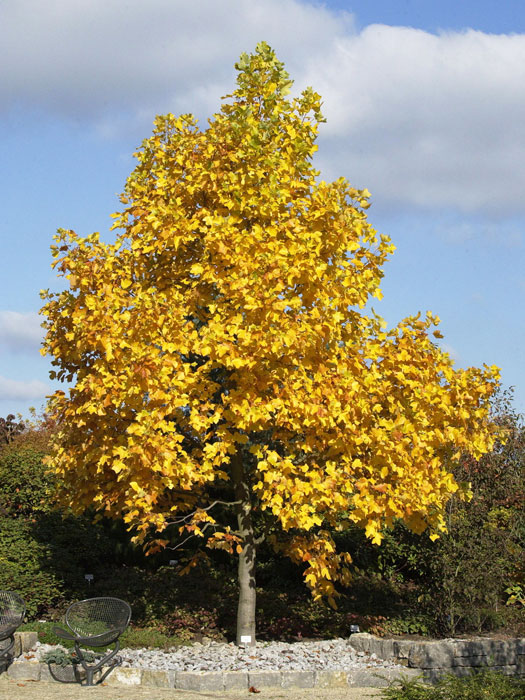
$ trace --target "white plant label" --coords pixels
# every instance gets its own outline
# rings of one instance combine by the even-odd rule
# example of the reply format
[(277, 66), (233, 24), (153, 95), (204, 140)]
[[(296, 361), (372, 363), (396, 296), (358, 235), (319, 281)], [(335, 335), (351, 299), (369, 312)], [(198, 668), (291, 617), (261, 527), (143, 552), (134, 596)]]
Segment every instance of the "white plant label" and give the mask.
[(251, 643), (252, 640), (251, 635), (241, 635), (240, 639), (241, 643), (247, 643), (247, 644)]

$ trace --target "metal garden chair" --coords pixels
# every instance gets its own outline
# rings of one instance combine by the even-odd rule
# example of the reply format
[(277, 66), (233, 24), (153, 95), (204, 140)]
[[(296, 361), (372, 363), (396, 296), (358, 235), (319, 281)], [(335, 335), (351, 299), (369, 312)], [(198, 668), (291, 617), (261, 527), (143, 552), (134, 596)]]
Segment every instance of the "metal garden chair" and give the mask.
[[(54, 631), (56, 635), (64, 639), (74, 642), (76, 654), (80, 663), (85, 670), (86, 676), (84, 686), (94, 686), (94, 674), (102, 669), (102, 667), (109, 664), (108, 668), (96, 682), (100, 684), (114, 668), (122, 663), (122, 659), (116, 656), (119, 649), (119, 637), (128, 626), (131, 616), (131, 609), (128, 603), (120, 599), (111, 597), (98, 597), (84, 600), (74, 603), (66, 610), (65, 621), (68, 629), (54, 626)], [(89, 656), (82, 651), (81, 646), (85, 646), (98, 648), (107, 647), (115, 643), (115, 648), (106, 654), (97, 655), (96, 663), (89, 665)]]
[(0, 642), (9, 641), (6, 647), (0, 646), (0, 659), (5, 659), (14, 646), (14, 633), (18, 627), (22, 624), (26, 610), (26, 605), (24, 600), (19, 594), (9, 591), (0, 591)]

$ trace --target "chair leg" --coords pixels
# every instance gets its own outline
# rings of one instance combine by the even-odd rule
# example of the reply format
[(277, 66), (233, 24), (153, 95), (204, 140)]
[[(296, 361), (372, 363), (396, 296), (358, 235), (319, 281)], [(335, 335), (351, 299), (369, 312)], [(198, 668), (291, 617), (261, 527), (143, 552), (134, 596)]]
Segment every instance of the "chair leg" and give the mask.
[(91, 686), (95, 685), (93, 681), (94, 673), (94, 668), (85, 666), (86, 676), (86, 680), (85, 685), (87, 686)]
[(96, 685), (102, 682), (113, 669), (123, 661), (119, 658), (115, 660), (96, 683), (94, 681), (94, 674), (102, 668), (106, 663), (114, 658), (120, 647), (118, 639), (115, 644), (115, 649), (108, 654), (104, 656), (94, 665), (88, 665), (80, 648), (78, 642), (75, 642), (75, 651), (80, 662), (86, 673), (86, 679), (83, 685), (88, 686)]

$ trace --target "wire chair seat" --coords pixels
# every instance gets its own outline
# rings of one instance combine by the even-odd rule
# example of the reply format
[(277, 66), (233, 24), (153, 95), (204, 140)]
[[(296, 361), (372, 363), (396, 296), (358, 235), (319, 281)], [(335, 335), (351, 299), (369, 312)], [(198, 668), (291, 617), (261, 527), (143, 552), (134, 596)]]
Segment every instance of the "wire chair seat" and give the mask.
[(9, 640), (7, 646), (0, 648), (0, 658), (5, 658), (14, 646), (14, 633), (24, 620), (26, 610), (26, 606), (25, 602), (21, 596), (15, 592), (2, 590), (0, 593), (0, 642)]
[[(131, 609), (128, 603), (118, 598), (106, 597), (99, 597), (84, 600), (74, 603), (66, 610), (65, 621), (67, 629), (55, 625), (54, 630), (56, 635), (66, 640), (74, 642), (76, 654), (86, 673), (85, 685), (94, 685), (94, 674), (106, 664), (110, 663), (109, 667), (96, 682), (100, 684), (113, 668), (123, 661), (116, 655), (119, 648), (119, 638), (128, 626), (131, 616)], [(94, 665), (89, 665), (79, 645), (98, 648), (108, 646), (115, 643), (115, 648), (107, 654), (101, 656)]]
[(60, 637), (70, 641), (77, 641), (79, 644), (94, 647), (100, 647), (109, 645), (117, 641), (122, 631), (120, 630), (111, 629), (98, 635), (89, 635), (85, 636), (77, 635), (64, 629), (55, 627), (55, 634), (60, 629)]

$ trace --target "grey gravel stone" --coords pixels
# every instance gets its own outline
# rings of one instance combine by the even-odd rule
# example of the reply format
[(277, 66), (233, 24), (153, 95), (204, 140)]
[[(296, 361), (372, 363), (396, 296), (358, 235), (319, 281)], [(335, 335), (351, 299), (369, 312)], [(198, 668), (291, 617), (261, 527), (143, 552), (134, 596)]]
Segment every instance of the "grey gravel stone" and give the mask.
[[(344, 671), (356, 668), (393, 668), (392, 662), (379, 659), (376, 655), (355, 650), (348, 640), (336, 639), (315, 641), (290, 643), (278, 642), (258, 642), (254, 647), (239, 647), (234, 644), (221, 643), (197, 644), (174, 648), (167, 652), (153, 649), (124, 649), (119, 652), (123, 660), (121, 668), (149, 669), (159, 671), (172, 671), (182, 673), (217, 672), (242, 672), (246, 673), (292, 671), (299, 672)], [(37, 644), (33, 653), (40, 660), (46, 652), (54, 647), (47, 645)]]

